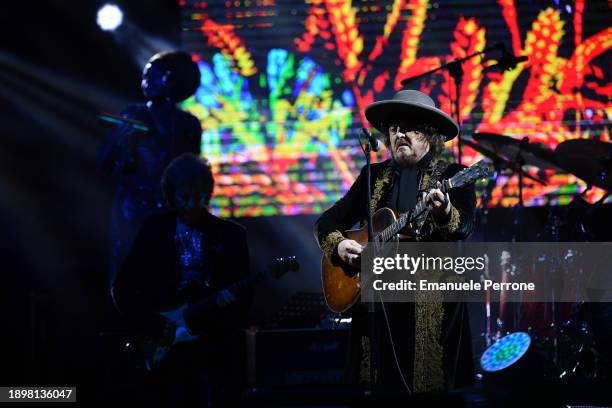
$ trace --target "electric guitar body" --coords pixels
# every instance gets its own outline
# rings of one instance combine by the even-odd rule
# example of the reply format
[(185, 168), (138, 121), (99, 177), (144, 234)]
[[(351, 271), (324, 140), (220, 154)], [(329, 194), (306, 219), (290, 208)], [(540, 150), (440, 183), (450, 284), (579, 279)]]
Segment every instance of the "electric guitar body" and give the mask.
[[(166, 318), (166, 320), (175, 324), (177, 328), (174, 339), (171, 344), (160, 344), (158, 340), (145, 337), (136, 340), (134, 345), (129, 347), (129, 357), (133, 364), (148, 371), (152, 371), (159, 366), (169, 352), (179, 343), (188, 342), (196, 340), (201, 335), (189, 333), (183, 315), (184, 311), (189, 307), (189, 304), (182, 304), (176, 309), (160, 312), (160, 314)], [(295, 271), (299, 270), (299, 263), (295, 256), (283, 258), (277, 258), (268, 264), (266, 269), (235, 283), (225, 289), (229, 291), (235, 296), (240, 296), (241, 292), (268, 277), (279, 279), (290, 271)], [(216, 307), (216, 297), (219, 292), (217, 291), (209, 294), (209, 296), (198, 301), (200, 309), (207, 310), (214, 314)]]

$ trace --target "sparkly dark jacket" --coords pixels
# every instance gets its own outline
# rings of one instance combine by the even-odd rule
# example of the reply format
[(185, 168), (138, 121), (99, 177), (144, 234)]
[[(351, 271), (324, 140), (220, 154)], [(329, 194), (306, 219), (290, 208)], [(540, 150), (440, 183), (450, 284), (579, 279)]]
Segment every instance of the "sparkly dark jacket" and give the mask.
[[(130, 321), (137, 331), (155, 338), (162, 334), (165, 324), (165, 318), (158, 312), (177, 308), (187, 299), (177, 291), (182, 277), (178, 265), (175, 234), (177, 218), (176, 213), (169, 212), (149, 217), (142, 226), (112, 286), (113, 298), (117, 307)], [(194, 333), (239, 329), (244, 326), (250, 305), (250, 290), (237, 295), (237, 301), (223, 308), (209, 309), (210, 295), (215, 291), (225, 288), (249, 275), (249, 255), (245, 228), (237, 223), (219, 218), (206, 212), (203, 222), (197, 228), (203, 232), (203, 258), (205, 263), (202, 274), (210, 278), (210, 287), (200, 293), (201, 301), (194, 300), (195, 289), (191, 291), (191, 305), (184, 314), (187, 325)]]

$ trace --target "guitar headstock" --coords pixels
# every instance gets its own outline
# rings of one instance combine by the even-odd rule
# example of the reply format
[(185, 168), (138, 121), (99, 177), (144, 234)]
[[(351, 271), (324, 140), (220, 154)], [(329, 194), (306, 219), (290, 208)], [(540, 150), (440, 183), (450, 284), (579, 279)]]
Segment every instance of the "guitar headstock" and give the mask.
[(462, 170), (456, 174), (449, 180), (450, 188), (455, 188), (464, 186), (472, 183), (479, 179), (488, 177), (490, 172), (489, 166), (485, 160), (480, 160), (480, 161), (471, 166), (466, 168)]
[(268, 270), (271, 276), (275, 278), (280, 278), (285, 274), (290, 271), (295, 271), (299, 270), (299, 262), (295, 256), (291, 256), (287, 257), (280, 257), (275, 259), (268, 264)]

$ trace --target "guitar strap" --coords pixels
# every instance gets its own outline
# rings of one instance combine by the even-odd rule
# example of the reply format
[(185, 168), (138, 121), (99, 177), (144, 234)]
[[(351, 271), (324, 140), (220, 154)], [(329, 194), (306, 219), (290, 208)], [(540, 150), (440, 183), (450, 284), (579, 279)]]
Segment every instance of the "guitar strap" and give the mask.
[[(442, 174), (446, 169), (448, 167), (449, 163), (441, 159), (435, 158), (432, 159), (427, 168), (423, 173), (420, 181), (417, 201), (421, 201), (421, 193), (429, 191), (431, 189), (436, 187), (436, 183), (442, 179)], [(434, 225), (433, 219), (429, 217), (429, 213), (425, 211), (416, 221), (414, 226), (419, 232), (416, 239), (421, 241), (422, 237), (430, 235), (433, 231)]]

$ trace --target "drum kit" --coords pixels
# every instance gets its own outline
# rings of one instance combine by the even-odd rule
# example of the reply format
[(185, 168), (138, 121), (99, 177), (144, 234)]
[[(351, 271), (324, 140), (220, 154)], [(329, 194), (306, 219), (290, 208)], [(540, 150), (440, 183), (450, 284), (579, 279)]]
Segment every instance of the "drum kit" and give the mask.
[(612, 190), (612, 143), (595, 140), (581, 139), (568, 140), (559, 144), (554, 151), (539, 143), (531, 143), (528, 137), (518, 139), (508, 136), (489, 133), (477, 133), (473, 135), (472, 141), (464, 141), (464, 143), (490, 159), (497, 171), (510, 171), (519, 175), (519, 204), (523, 205), (523, 195), (524, 179), (527, 178), (542, 185), (548, 184), (544, 176), (536, 176), (528, 174), (524, 171), (524, 166), (530, 166), (543, 170), (553, 170), (558, 173), (567, 173), (572, 174), (585, 182), (588, 190), (592, 185), (608, 191)]
[[(586, 189), (576, 196), (561, 216), (550, 213), (545, 233), (539, 234), (552, 241), (587, 241), (593, 238), (585, 224), (586, 216), (595, 208), (601, 205), (612, 191), (612, 143), (596, 140), (580, 139), (568, 140), (559, 144), (554, 151), (539, 143), (530, 142), (528, 136), (520, 139), (504, 135), (488, 133), (475, 133), (471, 139), (463, 143), (491, 160), (495, 170), (481, 196), (481, 224), (486, 228), (483, 232), (486, 241), (486, 229), (489, 201), (500, 174), (518, 174), (518, 201), (515, 214), (513, 241), (522, 241), (521, 220), (524, 201), (523, 194), (525, 179), (545, 187), (548, 173), (572, 174), (586, 183)], [(588, 311), (581, 302), (572, 304), (551, 302), (547, 303), (502, 298), (499, 305), (499, 316), (492, 325), (491, 305), (488, 299), (486, 306), (486, 331), (483, 335), (487, 349), (480, 360), (483, 371), (494, 371), (506, 366), (493, 364), (492, 356), (502, 356), (500, 350), (513, 349), (517, 339), (538, 352), (544, 361), (549, 361), (544, 374), (549, 378), (598, 377), (596, 346), (589, 325)], [(505, 253), (500, 260), (500, 273), (519, 274), (524, 264), (517, 266)], [(585, 194), (593, 185), (605, 191), (596, 204), (588, 204), (584, 198)], [(555, 273), (555, 259), (539, 259), (540, 269), (546, 269), (546, 273)], [(563, 254), (567, 261), (579, 256), (574, 253)], [(511, 357), (518, 359), (526, 352), (526, 348), (518, 354)], [(538, 171), (526, 172), (526, 165)], [(534, 262), (532, 269), (539, 268)]]

